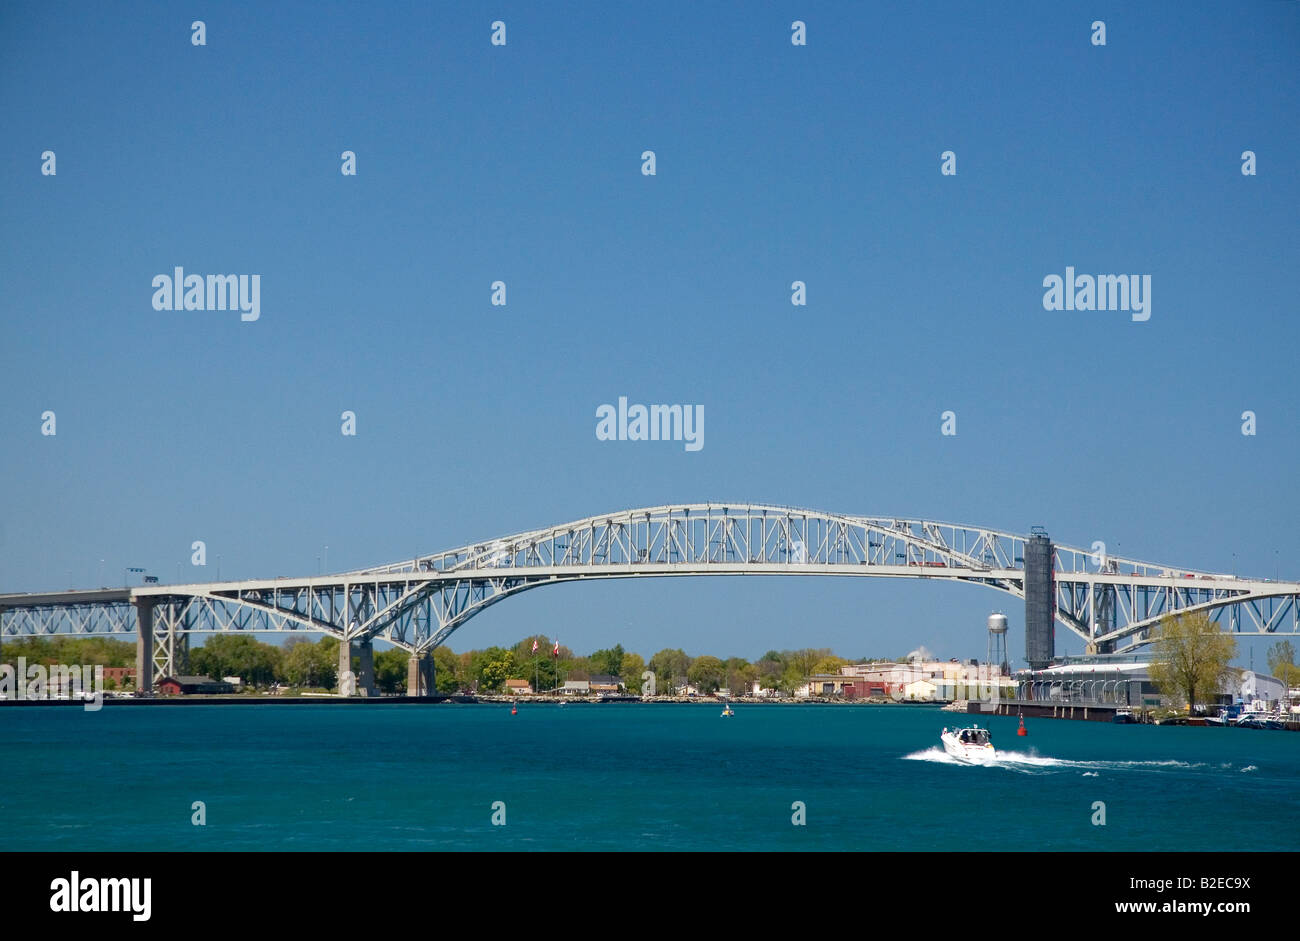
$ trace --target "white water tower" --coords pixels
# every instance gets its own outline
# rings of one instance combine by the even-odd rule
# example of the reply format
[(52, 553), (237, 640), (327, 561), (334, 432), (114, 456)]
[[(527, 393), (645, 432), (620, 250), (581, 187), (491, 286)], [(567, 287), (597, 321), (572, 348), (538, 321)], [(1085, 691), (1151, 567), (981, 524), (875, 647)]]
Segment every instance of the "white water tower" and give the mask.
[(992, 665), (997, 665), (1001, 675), (1009, 675), (1009, 665), (1007, 661), (1006, 646), (1006, 636), (1008, 625), (1006, 616), (1001, 613), (991, 613), (987, 620), (989, 634), (987, 664)]

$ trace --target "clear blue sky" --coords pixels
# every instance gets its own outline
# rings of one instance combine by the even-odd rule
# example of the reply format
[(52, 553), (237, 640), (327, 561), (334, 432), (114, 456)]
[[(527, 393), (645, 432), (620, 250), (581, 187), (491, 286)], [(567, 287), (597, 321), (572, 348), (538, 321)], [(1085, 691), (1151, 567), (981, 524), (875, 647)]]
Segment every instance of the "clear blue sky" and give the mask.
[[(314, 573), (326, 545), (331, 570), (359, 567), (627, 507), (709, 500), (771, 502), (853, 513), (922, 516), (1023, 532), (1042, 523), (1056, 540), (1188, 567), (1299, 578), (1297, 321), (1300, 7), (1296, 4), (800, 3), (531, 4), (5, 4), (0, 7), (0, 427), (3, 431), (0, 591), (89, 587), (135, 564), (171, 581), (199, 538), (224, 578)], [(511, 641), (539, 629), (580, 651), (619, 642), (648, 656), (662, 647), (754, 657), (771, 647), (830, 646), (843, 655), (899, 655), (922, 643), (944, 656), (983, 656), (987, 612), (1008, 611), (1013, 659), (1023, 658), (1023, 610), (1011, 598), (958, 585), (769, 578), (616, 582), (544, 589), (490, 609), (451, 639), (454, 649)], [(597, 441), (594, 409), (623, 395), (633, 402), (703, 404), (706, 446)], [(1126, 312), (1044, 311), (1042, 279), (1070, 265), (1080, 272), (1152, 275), (1152, 319), (1134, 324)], [(173, 270), (261, 275), (261, 320), (243, 324), (236, 312), (154, 311), (151, 279)], [(507, 281), (508, 306), (491, 307), (489, 284)], [(790, 45), (792, 20), (807, 21), (807, 47)], [(507, 22), (507, 46), (489, 45), (492, 20)], [(341, 151), (356, 151), (358, 176), (340, 175)], [(807, 307), (789, 304), (793, 280), (807, 282)], [(1241, 175), (1242, 150), (1257, 152), (1258, 176)], [(339, 434), (342, 410), (356, 412), (358, 435)], [(942, 151), (957, 153), (957, 176), (940, 176)], [(190, 45), (193, 19), (205, 19), (207, 46)], [(1107, 46), (1090, 44), (1092, 20), (1106, 21)], [(957, 436), (940, 435), (942, 411), (957, 413)], [(42, 151), (56, 151), (57, 176), (40, 174)], [(57, 436), (39, 434), (44, 410), (57, 413)], [(1258, 435), (1239, 433), (1245, 409), (1257, 412)], [(640, 174), (645, 149), (657, 152), (657, 176)], [(1057, 651), (1082, 646), (1062, 629)]]

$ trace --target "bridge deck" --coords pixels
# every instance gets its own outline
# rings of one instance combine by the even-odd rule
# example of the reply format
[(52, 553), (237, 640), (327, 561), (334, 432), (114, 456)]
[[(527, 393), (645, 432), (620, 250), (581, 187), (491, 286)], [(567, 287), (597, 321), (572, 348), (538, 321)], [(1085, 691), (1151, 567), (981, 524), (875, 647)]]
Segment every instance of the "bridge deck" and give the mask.
[(132, 589), (126, 587), (109, 589), (75, 590), (46, 593), (20, 593), (0, 594), (0, 609), (19, 607), (29, 607), (61, 605), (95, 604), (130, 601)]

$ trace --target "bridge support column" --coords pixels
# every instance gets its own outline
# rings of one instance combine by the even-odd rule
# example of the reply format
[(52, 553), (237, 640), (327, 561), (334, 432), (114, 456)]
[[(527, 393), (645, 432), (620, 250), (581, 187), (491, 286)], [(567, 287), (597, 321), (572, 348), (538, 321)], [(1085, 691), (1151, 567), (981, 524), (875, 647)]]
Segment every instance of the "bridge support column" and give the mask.
[(341, 696), (355, 696), (357, 687), (355, 674), (352, 669), (352, 641), (348, 638), (340, 638), (338, 653), (337, 689)]
[(153, 691), (153, 602), (143, 599), (138, 599), (133, 602), (136, 609), (137, 631), (136, 672), (136, 691), (149, 692)]
[(358, 643), (359, 666), (357, 680), (357, 693), (363, 697), (372, 697), (377, 696), (373, 658), (373, 645), (371, 640), (367, 639)]
[(371, 697), (376, 696), (372, 641), (368, 639), (357, 642), (357, 653), (359, 662), (356, 670), (352, 671), (352, 641), (348, 639), (340, 639), (338, 672), (339, 680), (338, 686), (340, 695)]
[(431, 657), (424, 654), (412, 654), (408, 661), (407, 696), (423, 696), (432, 695), (434, 688), (432, 673), (433, 662)]

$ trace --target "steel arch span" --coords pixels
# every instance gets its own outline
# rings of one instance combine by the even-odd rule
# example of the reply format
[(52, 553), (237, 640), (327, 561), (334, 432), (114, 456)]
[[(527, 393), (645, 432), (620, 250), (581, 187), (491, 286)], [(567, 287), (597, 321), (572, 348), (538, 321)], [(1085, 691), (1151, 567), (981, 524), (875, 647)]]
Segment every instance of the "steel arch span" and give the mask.
[[(624, 510), (468, 545), (444, 552), (338, 574), (297, 579), (283, 578), (37, 595), (0, 595), (0, 635), (64, 633), (137, 632), (142, 611), (148, 610), (154, 664), (169, 673), (187, 634), (212, 631), (314, 631), (365, 644), (378, 637), (418, 655), (426, 654), (485, 608), (519, 593), (545, 585), (594, 579), (724, 575), (781, 575), (916, 578), (977, 584), (1025, 599), (1025, 536), (982, 527), (907, 518), (858, 516), (771, 505), (702, 503)], [(1242, 578), (1115, 557), (1063, 545), (1052, 546), (1054, 618), (1098, 652), (1130, 650), (1150, 642), (1152, 629), (1165, 614), (1202, 609), (1225, 628), (1238, 633), (1297, 633), (1299, 583)]]
[[(1024, 548), (1027, 536), (983, 527), (907, 518), (857, 516), (773, 505), (704, 503), (669, 505), (606, 514), (350, 573), (354, 578), (412, 578), (403, 595), (408, 604), (428, 603), (429, 611), (411, 634), (411, 650), (422, 651), (438, 645), (478, 612), (507, 597), (541, 585), (587, 579), (709, 575), (804, 575), (941, 579), (983, 585), (1024, 599)], [(1130, 650), (1149, 642), (1152, 628), (1168, 613), (1202, 609), (1234, 632), (1275, 633), (1287, 626), (1296, 633), (1300, 584), (1247, 579), (1128, 559), (1060, 544), (1053, 546), (1054, 617), (1095, 650)], [(377, 620), (369, 630), (384, 629)]]

